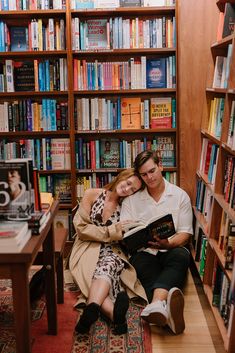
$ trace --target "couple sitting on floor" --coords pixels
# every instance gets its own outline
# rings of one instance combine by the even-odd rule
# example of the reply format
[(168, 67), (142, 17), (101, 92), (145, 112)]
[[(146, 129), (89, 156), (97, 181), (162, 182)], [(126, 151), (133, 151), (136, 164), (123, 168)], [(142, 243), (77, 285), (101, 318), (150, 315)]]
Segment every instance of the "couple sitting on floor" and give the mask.
[[(77, 234), (70, 258), (70, 270), (81, 291), (80, 302), (86, 300), (86, 306), (75, 328), (78, 334), (88, 333), (91, 326), (101, 314), (113, 323), (113, 330), (115, 334), (124, 334), (128, 331), (126, 316), (129, 305), (129, 299), (139, 297), (147, 304), (141, 313), (141, 317), (150, 323), (160, 326), (168, 325), (175, 334), (179, 334), (184, 331), (185, 325), (183, 313), (184, 307), (184, 298), (181, 290), (185, 280), (190, 260), (190, 253), (184, 246), (189, 240), (192, 230), (192, 211), (189, 196), (180, 188), (170, 183), (163, 178), (162, 173), (163, 167), (155, 151), (146, 150), (137, 155), (134, 164), (134, 168), (123, 171), (110, 183), (102, 189), (88, 189), (85, 193), (79, 208), (74, 218), (74, 224)], [(120, 244), (127, 225), (131, 222), (139, 220), (146, 222), (154, 216), (163, 214), (171, 213), (173, 217), (176, 233), (168, 239), (161, 239), (156, 235), (154, 242), (149, 242), (149, 248), (127, 255)]]

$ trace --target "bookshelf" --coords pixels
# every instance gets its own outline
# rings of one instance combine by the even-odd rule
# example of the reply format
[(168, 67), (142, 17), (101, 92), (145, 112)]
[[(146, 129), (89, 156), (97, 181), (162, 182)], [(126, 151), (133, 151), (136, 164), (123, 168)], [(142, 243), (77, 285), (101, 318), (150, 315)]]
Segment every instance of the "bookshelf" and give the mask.
[(230, 300), (232, 283), (235, 269), (233, 256), (235, 248), (233, 226), (235, 222), (234, 193), (235, 177), (234, 171), (235, 151), (233, 142), (235, 86), (234, 77), (235, 62), (234, 57), (234, 33), (222, 34), (226, 24), (221, 23), (221, 17), (225, 15), (227, 3), (234, 4), (234, 1), (217, 1), (218, 17), (219, 26), (223, 26), (218, 31), (216, 40), (211, 46), (211, 55), (204, 103), (202, 111), (201, 140), (201, 154), (196, 177), (197, 190), (194, 210), (195, 220), (195, 228), (193, 256), (201, 277), (205, 291), (224, 341), (225, 349), (230, 353), (235, 351), (235, 340), (233, 334), (235, 322), (234, 307)]
[[(60, 8), (13, 10), (1, 10), (1, 21), (11, 35), (11, 27), (25, 27), (30, 38), (35, 22), (42, 34), (36, 51), (32, 49), (38, 45), (23, 38), (27, 50), (15, 51), (16, 43), (12, 46), (8, 36), (4, 48), (0, 46), (0, 108), (11, 122), (6, 126), (0, 121), (1, 157), (6, 158), (12, 151), (18, 155), (34, 156), (35, 164), (40, 172), (41, 188), (53, 193), (62, 186), (65, 195), (60, 204), (61, 209), (72, 209), (82, 195), (86, 187), (103, 185), (122, 169), (131, 166), (133, 159), (142, 149), (152, 147), (158, 149), (163, 158), (164, 170), (166, 174), (174, 183), (179, 183), (178, 113), (177, 46), (177, 5), (154, 7), (123, 7), (113, 8), (73, 9), (73, 2), (50, 2), (60, 4)], [(3, 88), (6, 72), (6, 61), (11, 65), (10, 70), (14, 71), (16, 62), (31, 62), (34, 70), (33, 89), (22, 91), (10, 86)], [(163, 99), (168, 98), (167, 109), (173, 117), (151, 127), (150, 117), (151, 109), (160, 114), (161, 102), (156, 106), (155, 98)], [(112, 142), (115, 150), (119, 150), (118, 164), (112, 160), (103, 164), (102, 159), (106, 141)], [(98, 23), (104, 33), (96, 46), (97, 35), (86, 34), (90, 28), (94, 31)], [(125, 114), (129, 120), (125, 124), (121, 117), (125, 104), (131, 110)], [(23, 109), (23, 122), (19, 128), (15, 111), (21, 114)], [(50, 42), (50, 31), (54, 24), (55, 35), (54, 44)], [(30, 114), (42, 116), (32, 125)], [(57, 157), (64, 148), (67, 154), (63, 161)], [(145, 76), (153, 65), (153, 75), (147, 80)], [(136, 99), (139, 111), (136, 118), (134, 114)], [(15, 86), (19, 80), (12, 76)], [(43, 82), (42, 75), (50, 78)], [(68, 154), (72, 156), (68, 164)], [(56, 179), (56, 188), (52, 186)]]

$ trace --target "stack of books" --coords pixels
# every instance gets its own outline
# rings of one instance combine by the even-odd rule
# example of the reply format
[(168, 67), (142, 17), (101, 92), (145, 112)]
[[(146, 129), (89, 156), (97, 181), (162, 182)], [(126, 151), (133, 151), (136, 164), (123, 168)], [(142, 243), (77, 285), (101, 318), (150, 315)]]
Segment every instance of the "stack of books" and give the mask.
[(28, 222), (18, 222), (6, 221), (2, 221), (0, 224), (0, 253), (11, 253), (20, 252), (23, 248), (31, 236), (31, 231), (28, 226)]
[(28, 226), (31, 231), (33, 235), (39, 235), (45, 226), (47, 222), (50, 217), (50, 212), (38, 211), (30, 214), (31, 218), (28, 221)]

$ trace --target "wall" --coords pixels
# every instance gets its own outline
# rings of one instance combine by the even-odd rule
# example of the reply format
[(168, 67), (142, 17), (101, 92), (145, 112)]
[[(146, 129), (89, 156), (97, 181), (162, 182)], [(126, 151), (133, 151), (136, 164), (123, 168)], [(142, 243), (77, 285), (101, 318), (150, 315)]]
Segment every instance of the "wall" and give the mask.
[(188, 192), (194, 205), (195, 203), (195, 193), (196, 189), (195, 176), (200, 155), (200, 131), (202, 108), (205, 101), (205, 91), (207, 78), (207, 74), (211, 60), (210, 49), (210, 44), (216, 40), (216, 36), (219, 11), (215, 0), (178, 0), (178, 62), (179, 92), (178, 101), (179, 105), (180, 129), (179, 137), (180, 141), (179, 147), (180, 157), (180, 186)]

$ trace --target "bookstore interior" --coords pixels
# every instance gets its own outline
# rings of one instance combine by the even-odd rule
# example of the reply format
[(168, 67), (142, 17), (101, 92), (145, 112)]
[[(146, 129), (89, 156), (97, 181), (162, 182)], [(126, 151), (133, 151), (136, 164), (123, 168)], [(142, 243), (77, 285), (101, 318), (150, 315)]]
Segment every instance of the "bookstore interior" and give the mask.
[[(223, 340), (226, 351), (231, 353), (235, 352), (235, 284), (235, 35), (235, 0), (92, 0), (0, 0), (0, 224), (0, 253), (9, 254), (22, 252), (29, 239), (40, 234), (48, 221), (53, 200), (59, 200), (59, 209), (53, 221), (54, 235), (59, 227), (67, 230), (67, 243), (72, 247), (74, 233), (73, 216), (87, 188), (102, 187), (114, 178), (123, 169), (132, 167), (137, 154), (146, 149), (157, 150), (163, 166), (163, 175), (169, 182), (179, 185), (189, 194), (193, 206), (194, 228), (191, 250), (192, 256)], [(175, 229), (171, 218), (170, 231)]]

